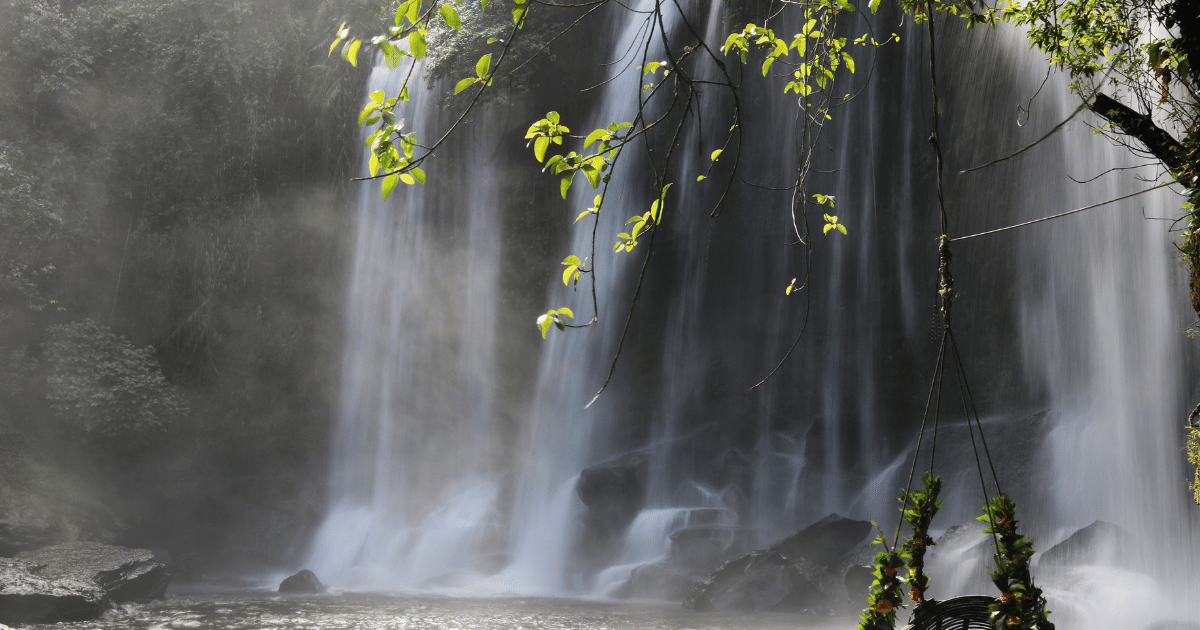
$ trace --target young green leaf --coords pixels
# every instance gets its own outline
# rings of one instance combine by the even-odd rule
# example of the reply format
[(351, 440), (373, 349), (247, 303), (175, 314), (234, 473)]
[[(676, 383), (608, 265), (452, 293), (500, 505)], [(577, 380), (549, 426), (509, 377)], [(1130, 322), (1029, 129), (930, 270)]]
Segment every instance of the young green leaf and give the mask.
[(399, 180), (399, 174), (394, 173), (384, 178), (381, 187), (382, 197), (385, 201), (395, 188)]
[(357, 55), (362, 42), (357, 38), (346, 43), (342, 50), (341, 55), (343, 59), (351, 63), (352, 66), (357, 67)]
[(558, 309), (558, 313), (574, 319), (573, 311), (566, 307)]
[(564, 285), (570, 287), (570, 282), (571, 276), (579, 269), (578, 265), (570, 265), (565, 268), (562, 278)]
[(535, 157), (539, 163), (544, 161), (546, 151), (550, 143), (550, 138), (546, 136), (540, 136), (535, 139), (534, 144), (534, 149)]
[(702, 181), (707, 178), (706, 177), (705, 175), (701, 175), (697, 177), (696, 181), (698, 182)]
[(426, 176), (423, 170), (418, 167), (414, 167), (409, 171), (418, 183), (425, 184), (426, 180)]
[(562, 177), (560, 184), (560, 190), (562, 198), (566, 199), (568, 191), (572, 182), (575, 172), (576, 171), (572, 171)]
[(454, 94), (458, 94), (459, 93), (468, 87), (480, 81), (478, 78), (467, 78), (458, 82), (455, 87)]
[(719, 149), (715, 150), (711, 153), (711, 160), (715, 162), (715, 160), (716, 162), (721, 154), (722, 154), (723, 150)]
[(410, 185), (415, 185), (415, 178), (409, 173), (405, 172), (400, 174), (400, 178), (405, 184)]
[(420, 60), (425, 57), (427, 46), (425, 38), (423, 34), (420, 30), (414, 30), (409, 35), (408, 40), (410, 50), (416, 59)]
[(459, 14), (456, 9), (449, 5), (444, 4), (439, 7), (439, 12), (447, 24), (452, 28), (456, 30), (461, 30), (462, 24)]
[(421, 0), (408, 0), (408, 8), (406, 14), (406, 16), (411, 24), (416, 25), (419, 15), (422, 2)]
[(542, 314), (537, 320), (537, 326), (544, 340), (545, 339), (549, 328), (553, 323), (552, 317), (548, 314)]
[(478, 61), (475, 68), (478, 77), (483, 78), (487, 77), (489, 72), (492, 55), (490, 53), (481, 57)]
[(574, 222), (577, 222), (585, 216), (586, 216), (595, 212), (591, 209), (589, 209), (584, 211), (578, 215)]

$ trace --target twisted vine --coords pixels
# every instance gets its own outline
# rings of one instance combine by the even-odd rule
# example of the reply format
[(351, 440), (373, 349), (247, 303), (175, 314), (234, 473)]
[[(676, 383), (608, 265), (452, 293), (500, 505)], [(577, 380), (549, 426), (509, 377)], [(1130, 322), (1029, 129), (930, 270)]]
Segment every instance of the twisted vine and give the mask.
[(1046, 602), (1041, 589), (1035, 585), (1029, 570), (1030, 561), (1035, 552), (1032, 540), (1018, 533), (1014, 502), (1005, 493), (993, 498), (985, 508), (984, 514), (976, 519), (990, 525), (982, 533), (993, 535), (997, 541), (997, 553), (993, 556), (997, 567), (988, 575), (1002, 593), (989, 608), (993, 627), (999, 630), (1054, 630), (1054, 625), (1048, 619), (1050, 612), (1045, 610)]

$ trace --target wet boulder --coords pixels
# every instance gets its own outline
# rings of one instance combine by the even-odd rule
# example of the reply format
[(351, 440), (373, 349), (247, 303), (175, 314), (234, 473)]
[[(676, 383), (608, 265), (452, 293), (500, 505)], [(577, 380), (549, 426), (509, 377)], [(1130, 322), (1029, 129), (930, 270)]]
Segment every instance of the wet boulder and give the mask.
[(89, 580), (65, 579), (47, 579), (38, 575), (33, 570), (39, 568), (17, 560), (0, 560), (0, 624), (52, 623), (89, 620), (98, 617), (108, 606), (102, 587)]
[(835, 586), (836, 579), (814, 563), (804, 558), (789, 559), (774, 551), (756, 551), (742, 556), (727, 563), (696, 585), (682, 603), (685, 607), (698, 611), (726, 611), (749, 612), (774, 611), (805, 612), (823, 614), (839, 609), (843, 598), (830, 586)]
[(93, 542), (70, 542), (19, 553), (15, 559), (25, 563), (35, 576), (51, 582), (74, 583), (93, 583), (101, 589), (105, 598), (117, 603), (142, 601), (163, 598), (171, 577), (164, 565), (154, 561), (154, 553), (145, 549), (132, 549)]
[(1122, 553), (1130, 547), (1131, 537), (1128, 532), (1119, 526), (1110, 522), (1097, 520), (1091, 524), (1078, 530), (1061, 542), (1048, 549), (1037, 558), (1037, 566), (1039, 570), (1061, 570), (1077, 564), (1120, 566), (1127, 560)]
[(576, 486), (577, 495), (588, 510), (584, 518), (583, 540), (585, 544), (584, 554), (593, 557), (608, 557), (612, 551), (611, 547), (618, 543), (643, 506), (648, 465), (648, 456), (642, 453), (633, 453), (585, 469), (580, 473)]
[(871, 534), (872, 526), (871, 522), (848, 519), (835, 514), (831, 514), (796, 533), (769, 546), (767, 550), (776, 552), (786, 558), (805, 558), (822, 567), (829, 567), (862, 545)]
[(281, 593), (302, 594), (320, 594), (326, 592), (327, 588), (323, 585), (312, 571), (304, 569), (285, 579), (280, 583), (277, 591)]

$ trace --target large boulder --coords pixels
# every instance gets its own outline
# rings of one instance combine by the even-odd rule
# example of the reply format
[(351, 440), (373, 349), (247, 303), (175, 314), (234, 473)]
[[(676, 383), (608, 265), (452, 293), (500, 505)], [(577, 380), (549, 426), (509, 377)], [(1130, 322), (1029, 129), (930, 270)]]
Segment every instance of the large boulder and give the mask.
[(580, 473), (576, 486), (577, 494), (587, 510), (584, 520), (583, 542), (585, 555), (593, 558), (610, 557), (614, 547), (621, 539), (644, 505), (648, 458), (645, 453), (632, 453), (585, 469)]
[(684, 602), (685, 606), (697, 610), (746, 611), (781, 610), (819, 612), (839, 612), (846, 609), (848, 598), (845, 582), (846, 571), (854, 565), (873, 526), (868, 522), (853, 520), (832, 514), (810, 526), (761, 550), (753, 551), (726, 563), (696, 585)]
[(303, 594), (318, 594), (326, 592), (327, 588), (323, 585), (312, 571), (304, 569), (285, 579), (281, 582), (278, 588), (278, 592), (282, 593)]
[(796, 533), (769, 546), (767, 550), (776, 552), (786, 558), (805, 558), (823, 567), (831, 566), (863, 544), (870, 535), (873, 527), (870, 522), (848, 519), (835, 514), (831, 514)]
[(109, 605), (102, 588), (92, 580), (64, 579), (47, 579), (36, 574), (31, 569), (37, 569), (19, 560), (0, 560), (0, 624), (50, 623), (88, 620), (98, 617)]
[(755, 551), (728, 562), (694, 587), (682, 605), (697, 611), (737, 611), (741, 612), (780, 611), (824, 613), (841, 609), (840, 603), (844, 598), (837, 591), (835, 578), (814, 563), (804, 558), (789, 559), (774, 551)]
[(1127, 563), (1129, 559), (1122, 554), (1123, 550), (1128, 550), (1131, 542), (1130, 534), (1119, 526), (1110, 522), (1097, 520), (1090, 525), (1080, 529), (1061, 542), (1037, 556), (1037, 566), (1039, 570), (1050, 571), (1065, 569), (1078, 564), (1117, 566)]
[(94, 583), (102, 590), (105, 598), (117, 603), (136, 601), (146, 601), (163, 597), (171, 577), (163, 564), (154, 561), (154, 553), (145, 549), (132, 549), (92, 542), (70, 542), (19, 553), (15, 558), (27, 566), (32, 574), (47, 581), (62, 582)]

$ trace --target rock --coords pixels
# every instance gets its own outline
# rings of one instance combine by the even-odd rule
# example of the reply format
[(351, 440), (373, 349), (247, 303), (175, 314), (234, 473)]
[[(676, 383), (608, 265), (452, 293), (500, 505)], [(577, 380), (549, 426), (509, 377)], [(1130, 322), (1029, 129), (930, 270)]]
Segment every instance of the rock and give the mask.
[(827, 567), (832, 565), (862, 544), (872, 531), (872, 526), (870, 522), (848, 519), (835, 514), (831, 514), (791, 536), (770, 545), (767, 550), (777, 552), (784, 557), (790, 559), (803, 557), (822, 567)]
[(304, 569), (285, 579), (279, 585), (278, 592), (282, 593), (305, 594), (320, 594), (326, 592), (327, 588), (318, 579), (312, 571)]
[(700, 611), (738, 611), (742, 612), (781, 611), (824, 613), (838, 609), (843, 598), (828, 592), (836, 580), (813, 562), (803, 558), (789, 559), (774, 551), (755, 551), (728, 562), (695, 586), (683, 603), (685, 607)]
[(655, 563), (644, 564), (632, 569), (629, 580), (613, 595), (622, 598), (648, 599), (680, 602), (691, 592), (695, 585), (707, 576), (707, 571), (691, 570), (668, 560)]
[(40, 568), (17, 560), (0, 560), (0, 624), (52, 623), (89, 620), (98, 617), (108, 605), (103, 589), (91, 580), (80, 580), (68, 578), (50, 580), (37, 575), (31, 569)]
[(643, 507), (648, 463), (648, 456), (642, 453), (633, 453), (582, 470), (576, 485), (576, 491), (580, 499), (588, 509), (584, 522), (583, 538), (584, 554), (592, 558), (611, 557), (612, 547), (621, 541), (623, 535)]
[(669, 559), (675, 565), (683, 569), (693, 571), (698, 570), (706, 574), (723, 563), (747, 552), (750, 548), (750, 530), (744, 527), (715, 524), (684, 526), (670, 534), (671, 545)]
[(102, 589), (105, 598), (115, 602), (146, 601), (163, 597), (170, 579), (164, 565), (154, 561), (153, 553), (145, 549), (132, 549), (92, 542), (70, 542), (19, 553), (15, 558), (25, 563), (36, 576), (51, 581), (93, 582)]
[(1037, 559), (1037, 567), (1041, 570), (1057, 570), (1080, 564), (1118, 566), (1122, 563), (1121, 550), (1129, 547), (1131, 537), (1126, 530), (1113, 523), (1098, 520), (1086, 527), (1079, 529), (1066, 539), (1042, 553)]

